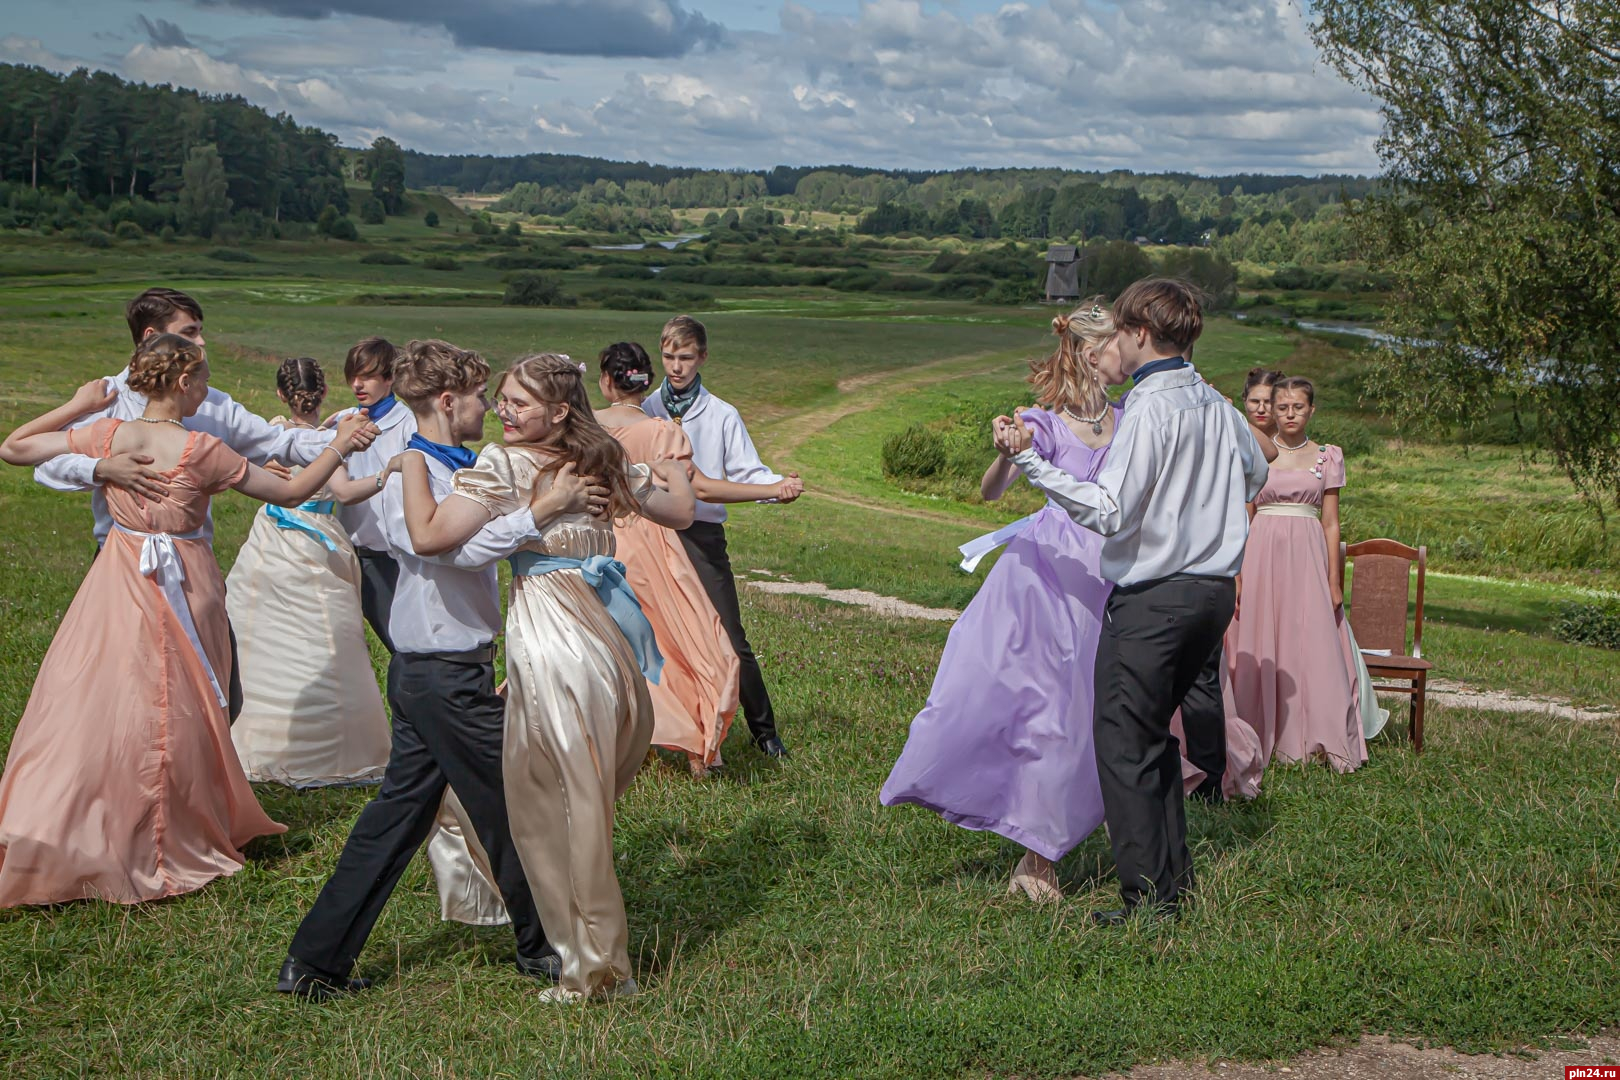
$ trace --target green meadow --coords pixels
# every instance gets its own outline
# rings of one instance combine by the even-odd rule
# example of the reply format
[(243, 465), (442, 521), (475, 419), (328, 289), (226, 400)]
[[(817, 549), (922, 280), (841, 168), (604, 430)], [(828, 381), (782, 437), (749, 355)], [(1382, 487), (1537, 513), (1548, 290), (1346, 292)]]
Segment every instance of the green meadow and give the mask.
[[(1262, 1059), (1379, 1033), (1486, 1053), (1555, 1044), (1620, 1023), (1620, 800), (1615, 723), (1431, 706), (1423, 756), (1406, 742), (1402, 705), (1358, 773), (1275, 767), (1254, 803), (1188, 810), (1201, 886), (1199, 902), (1180, 923), (1093, 929), (1088, 913), (1117, 897), (1106, 840), (1096, 834), (1060, 865), (1066, 902), (1041, 908), (1005, 894), (1015, 847), (912, 808), (883, 809), (876, 794), (927, 694), (949, 625), (881, 617), (858, 607), (744, 589), (745, 611), (793, 756), (778, 768), (735, 736), (723, 777), (701, 784), (658, 757), (620, 804), (617, 843), (641, 996), (601, 1006), (545, 1007), (513, 968), (510, 932), (442, 923), (426, 865), (409, 870), (360, 962), (379, 985), (355, 998), (311, 1006), (270, 992), (287, 940), (333, 864), (366, 791), (257, 789), (286, 834), (253, 843), (245, 871), (189, 896), (132, 909), (88, 903), (0, 912), (0, 1058), (15, 1076), (1072, 1076), (1165, 1059)], [(1020, 378), (1046, 345), (1051, 310), (795, 284), (670, 287), (634, 311), (591, 301), (603, 266), (657, 259), (657, 253), (606, 253), (559, 273), (579, 307), (499, 307), (505, 280), (446, 203), (435, 231), (414, 218), (361, 229), (366, 244), (287, 240), (221, 258), (207, 244), (122, 244), (95, 251), (40, 237), (0, 240), (0, 425), (7, 429), (125, 362), (122, 302), (150, 283), (182, 287), (202, 301), (214, 383), (265, 416), (276, 412), (272, 374), (281, 356), (319, 357), (340, 405), (342, 353), (360, 336), (445, 337), (503, 363), (542, 347), (589, 360), (615, 339), (654, 343), (664, 318), (684, 308), (706, 321), (712, 345), (704, 382), (742, 408), (768, 463), (803, 473), (809, 494), (793, 506), (743, 506), (732, 515), (733, 562), (747, 574), (859, 588), (933, 607), (964, 608), (982, 579), (956, 569), (956, 545), (1040, 505), (1028, 490), (986, 507), (975, 495), (993, 412), (1027, 400)], [(1406, 439), (1370, 410), (1359, 353), (1286, 327), (1211, 318), (1195, 359), (1213, 383), (1235, 396), (1247, 368), (1262, 363), (1319, 380), (1322, 430), (1350, 449), (1345, 538), (1389, 535), (1430, 548), (1425, 651), (1449, 682), (1611, 709), (1620, 688), (1620, 652), (1558, 641), (1552, 629), (1565, 604), (1612, 602), (1620, 591), (1620, 547), (1542, 449), (1488, 432), (1443, 439)], [(9, 468), (0, 474), (0, 746), (7, 746), (41, 658), (92, 556), (88, 496), (54, 494)], [(911, 430), (942, 441), (948, 467), (920, 480), (884, 471), (884, 444)], [(217, 556), (228, 567), (257, 507), (233, 493), (216, 502)], [(876, 252), (896, 270), (927, 265), (927, 252)], [(405, 266), (360, 261), (380, 249), (404, 253)], [(455, 271), (423, 266), (434, 255), (458, 261)]]

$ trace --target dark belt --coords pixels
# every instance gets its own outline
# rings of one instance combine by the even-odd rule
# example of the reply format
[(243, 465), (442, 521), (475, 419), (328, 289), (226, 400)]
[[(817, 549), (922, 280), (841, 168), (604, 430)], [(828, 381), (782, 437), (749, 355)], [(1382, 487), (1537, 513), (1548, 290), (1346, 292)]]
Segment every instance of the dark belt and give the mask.
[(377, 559), (385, 559), (394, 560), (391, 551), (366, 548), (361, 546), (355, 545), (354, 550), (357, 556), (362, 558)]
[(426, 660), (465, 664), (493, 664), (496, 654), (496, 647), (493, 642), (470, 650), (459, 652), (400, 652), (395, 655), (411, 661)]
[(1115, 587), (1114, 593), (1128, 595), (1169, 584), (1178, 583), (1204, 583), (1215, 584), (1232, 583), (1234, 579), (1227, 576), (1184, 573), (1177, 573), (1163, 577)]

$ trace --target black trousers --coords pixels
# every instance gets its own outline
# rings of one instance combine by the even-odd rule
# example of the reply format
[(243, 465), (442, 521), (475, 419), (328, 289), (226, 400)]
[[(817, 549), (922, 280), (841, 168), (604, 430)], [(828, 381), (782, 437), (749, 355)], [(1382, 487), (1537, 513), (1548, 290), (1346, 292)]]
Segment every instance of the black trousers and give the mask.
[(502, 776), (504, 701), (494, 693), (494, 671), (491, 663), (464, 663), (413, 654), (395, 654), (389, 666), (388, 697), (393, 719), (391, 752), (380, 790), (359, 815), (333, 873), (299, 927), (288, 950), (298, 961), (337, 980), (347, 977), (384, 906), (410, 860), (431, 833), (447, 784), (454, 788), (484, 849), (511, 919), (521, 957), (537, 958), (551, 951), (510, 833)]
[(1096, 658), (1094, 724), (1100, 784), (1123, 899), (1127, 909), (1144, 902), (1173, 909), (1194, 882), (1186, 838), (1179, 745), (1168, 729), (1173, 713), (1181, 706), (1190, 749), (1200, 767), (1215, 766), (1216, 750), (1224, 772), (1224, 718), (1219, 686), (1220, 644), (1235, 607), (1235, 587), (1232, 579), (1182, 575), (1115, 589), (1109, 598)]
[(356, 547), (361, 575), (361, 603), (364, 617), (389, 653), (393, 654), (395, 650), (389, 631), (389, 616), (395, 592), (399, 570), (397, 561), (388, 552)]
[(774, 712), (759, 663), (752, 649), (742, 624), (736, 583), (730, 563), (724, 525), (710, 522), (696, 522), (678, 533), (698, 575), (730, 638), (731, 643), (740, 660), (739, 683), (739, 702), (751, 736), (757, 744), (777, 736)]

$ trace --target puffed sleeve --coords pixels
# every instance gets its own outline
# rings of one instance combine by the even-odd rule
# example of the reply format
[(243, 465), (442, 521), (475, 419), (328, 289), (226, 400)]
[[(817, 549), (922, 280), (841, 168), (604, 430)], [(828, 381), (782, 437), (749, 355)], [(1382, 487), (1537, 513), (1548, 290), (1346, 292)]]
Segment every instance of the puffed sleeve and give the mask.
[(66, 432), (71, 453), (92, 458), (101, 458), (110, 455), (110, 441), (120, 422), (111, 418), (102, 418), (88, 425), (70, 429)]
[[(515, 453), (502, 444), (490, 444), (484, 448), (474, 466), (456, 471), (453, 481), (453, 493), (466, 497), (483, 505), (492, 518), (503, 516), (527, 505), (529, 493), (527, 484), (520, 484)], [(534, 470), (523, 470), (529, 474)]]
[(1026, 409), (1020, 414), (1020, 418), (1031, 431), (1033, 448), (1041, 458), (1050, 461), (1055, 454), (1056, 438), (1053, 427), (1061, 421), (1051, 413), (1037, 406)]
[(1325, 490), (1334, 490), (1343, 488), (1346, 484), (1346, 471), (1342, 449), (1335, 445), (1327, 444), (1324, 448), (1324, 460), (1322, 464), (1322, 476)]
[(655, 459), (681, 460), (690, 461), (692, 457), (692, 448), (689, 438), (679, 426), (666, 422), (655, 422), (657, 429), (651, 448)]
[(219, 439), (207, 433), (200, 433), (195, 436), (195, 441), (191, 455), (187, 462), (188, 470), (197, 479), (199, 487), (209, 494), (217, 494), (233, 487), (242, 480), (249, 467), (248, 460)]
[(628, 464), (626, 471), (631, 491), (638, 503), (644, 505), (651, 494), (656, 489), (651, 477), (651, 471), (649, 466), (645, 464)]

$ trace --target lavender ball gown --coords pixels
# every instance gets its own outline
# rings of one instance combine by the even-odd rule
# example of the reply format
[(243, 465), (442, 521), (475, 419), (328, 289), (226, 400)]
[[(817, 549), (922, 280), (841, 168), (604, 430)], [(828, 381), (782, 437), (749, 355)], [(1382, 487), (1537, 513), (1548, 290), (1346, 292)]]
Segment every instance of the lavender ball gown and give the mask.
[[(1059, 859), (1103, 823), (1104, 813), (1095, 764), (1092, 721), (1094, 665), (1104, 604), (1113, 586), (1098, 575), (1101, 537), (1075, 524), (1064, 511), (1049, 502), (1010, 543), (950, 633), (925, 709), (912, 721), (908, 741), (880, 794), (883, 805), (916, 803), (965, 828), (995, 832), (1051, 860)], [(1052, 413), (1032, 409), (1022, 416), (1032, 431), (1037, 454), (1083, 481), (1093, 481), (1106, 461), (1108, 448), (1088, 448)]]

